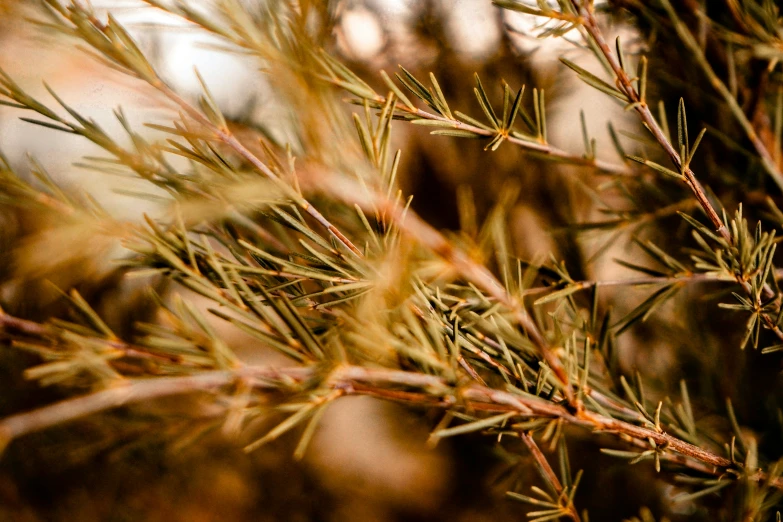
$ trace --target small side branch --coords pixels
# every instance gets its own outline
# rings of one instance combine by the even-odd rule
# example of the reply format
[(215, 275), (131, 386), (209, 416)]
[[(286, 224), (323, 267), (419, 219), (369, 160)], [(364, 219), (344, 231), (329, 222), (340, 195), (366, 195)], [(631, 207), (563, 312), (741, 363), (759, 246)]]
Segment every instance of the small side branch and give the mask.
[[(536, 463), (542, 477), (556, 494), (561, 499), (564, 495), (564, 489), (557, 476), (531, 434), (527, 432), (522, 432), (520, 437), (531, 453)], [(581, 519), (573, 503), (569, 500), (567, 504), (564, 508), (570, 517), (574, 522), (581, 522)]]
[[(569, 164), (595, 168), (599, 171), (614, 175), (629, 176), (633, 174), (632, 169), (625, 164), (612, 163), (595, 158), (591, 158), (570, 153), (550, 144), (521, 139), (509, 134), (504, 139), (508, 142), (528, 151), (564, 161)], [(491, 130), (486, 129), (455, 119), (451, 119), (417, 108), (412, 108), (402, 103), (395, 103), (395, 112), (410, 114), (424, 120), (437, 121), (451, 124), (453, 129), (468, 132), (478, 136), (483, 136), (490, 138), (497, 134)], [(372, 101), (381, 105), (386, 105), (387, 97), (377, 96)]]
[[(683, 160), (669, 141), (647, 105), (634, 86), (631, 79), (625, 71), (606, 41), (594, 15), (591, 2), (576, 0), (571, 0), (572, 4), (582, 17), (584, 29), (596, 44), (607, 61), (615, 75), (618, 88), (625, 94), (644, 124), (664, 150), (678, 170), (682, 168)], [(708, 199), (702, 186), (691, 169), (686, 167), (683, 173), (687, 184), (712, 223), (718, 234), (727, 241), (731, 243), (731, 236), (720, 216)]]

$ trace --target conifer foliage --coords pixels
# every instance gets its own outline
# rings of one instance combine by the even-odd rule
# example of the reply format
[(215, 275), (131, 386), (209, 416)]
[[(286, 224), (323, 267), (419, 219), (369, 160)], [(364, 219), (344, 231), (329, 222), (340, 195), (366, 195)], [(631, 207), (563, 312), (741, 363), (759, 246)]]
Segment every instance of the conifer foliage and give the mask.
[[(113, 112), (123, 136), (107, 130), (75, 109), (50, 85), (45, 99), (28, 93), (9, 70), (0, 70), (0, 101), (31, 125), (78, 136), (104, 151), (81, 162), (95, 176), (132, 175), (148, 188), (132, 196), (151, 200), (157, 211), (122, 220), (84, 192), (59, 185), (31, 158), (28, 175), (15, 172), (12, 162), (0, 156), (1, 212), (37, 216), (35, 233), (10, 240), (4, 271), (26, 281), (47, 279), (49, 273), (105, 264), (100, 276), (85, 272), (58, 290), (57, 306), (35, 310), (19, 305), (26, 293), (3, 294), (0, 329), (4, 361), (24, 360), (23, 379), (54, 392), (35, 403), (2, 409), (0, 443), (7, 459), (32, 435), (70, 428), (97, 416), (106, 426), (125, 422), (110, 413), (147, 417), (151, 429), (183, 435), (216, 428), (251, 455), (279, 439), (291, 439), (294, 459), (305, 458), (331, 405), (353, 395), (400, 403), (430, 424), (430, 446), (460, 436), (488, 459), (511, 462), (499, 480), (507, 493), (490, 501), (509, 503), (530, 522), (553, 520), (621, 519), (632, 514), (602, 504), (602, 471), (623, 463), (630, 481), (654, 484), (654, 496), (628, 499), (640, 519), (775, 520), (783, 498), (783, 417), (780, 370), (783, 341), (783, 270), (776, 247), (783, 220), (781, 137), (783, 126), (783, 19), (773, 0), (611, 0), (494, 0), (499, 16), (535, 16), (539, 38), (566, 38), (584, 60), (563, 56), (558, 75), (584, 84), (626, 110), (623, 122), (609, 124), (614, 154), (604, 154), (583, 113), (578, 145), (551, 140), (545, 90), (475, 74), (464, 98), (436, 74), (417, 74), (403, 63), (397, 71), (357, 72), (331, 46), (328, 22), (334, 11), (324, 2), (275, 0), (258, 10), (236, 0), (219, 0), (207, 6), (188, 1), (146, 0), (148, 7), (168, 12), (215, 39), (224, 52), (250, 56), (263, 71), (288, 120), (284, 139), (271, 121), (242, 126), (224, 115), (197, 70), (202, 93), (194, 97), (176, 91), (121, 23), (79, 0), (45, 0), (30, 23), (88, 54), (164, 107), (164, 116), (136, 128), (120, 107)], [(480, 144), (481, 154), (494, 155), (513, 148), (523, 161), (577, 178), (597, 209), (590, 219), (574, 219), (559, 237), (599, 238), (600, 245), (582, 258), (518, 259), (511, 230), (518, 190), (511, 184), (487, 211), (477, 211), (469, 190), (458, 191), (460, 230), (442, 231), (421, 217), (403, 186), (406, 151), (393, 135), (416, 128), (428, 131), (427, 139)], [(664, 377), (622, 356), (635, 349), (653, 361), (663, 338), (676, 361)], [(109, 320), (90, 280), (112, 290), (132, 324), (122, 329)], [(176, 415), (143, 407), (180, 395), (200, 397), (198, 405)], [(591, 277), (593, 262), (605, 257), (625, 275), (609, 279)], [(240, 349), (224, 337), (229, 330), (243, 333), (248, 345)], [(614, 35), (620, 24), (634, 29), (633, 45)], [(45, 247), (47, 263), (23, 262)], [(265, 364), (247, 353), (278, 354)], [(128, 282), (142, 282), (143, 292), (127, 290)]]

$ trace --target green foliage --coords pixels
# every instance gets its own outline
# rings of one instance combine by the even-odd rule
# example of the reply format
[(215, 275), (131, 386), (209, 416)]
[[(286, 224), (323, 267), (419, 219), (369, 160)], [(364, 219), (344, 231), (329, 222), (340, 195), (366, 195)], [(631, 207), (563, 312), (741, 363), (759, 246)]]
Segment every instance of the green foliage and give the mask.
[[(719, 349), (762, 348), (743, 357), (766, 357), (777, 366), (783, 338), (776, 231), (783, 223), (779, 209), (781, 96), (769, 108), (772, 140), (764, 141), (731, 87), (715, 71), (689, 25), (697, 17), (731, 53), (747, 52), (766, 66), (779, 94), (780, 15), (771, 1), (729, 0), (735, 22), (711, 21), (706, 6), (688, 14), (668, 2), (611, 2), (600, 10), (589, 1), (495, 1), (498, 7), (551, 20), (541, 36), (578, 36), (604, 70), (599, 75), (563, 57), (562, 64), (598, 94), (611, 97), (639, 119), (644, 136), (611, 132), (621, 163), (603, 161), (582, 112), (582, 155), (550, 144), (544, 90), (489, 81), (503, 92), (498, 102), (476, 73), (474, 116), (458, 111), (432, 72), (424, 81), (402, 66), (394, 80), (383, 71), (376, 81), (364, 80), (325, 50), (308, 28), (309, 2), (273, 2), (262, 20), (234, 1), (217, 2), (211, 17), (186, 4), (148, 1), (259, 60), (267, 71), (293, 86), (317, 85), (281, 94), (299, 119), (298, 143), (282, 144), (261, 132), (258, 147), (237, 135), (199, 75), (202, 94), (192, 103), (167, 84), (124, 28), (112, 16), (105, 22), (83, 3), (48, 0), (44, 29), (64, 33), (100, 62), (132, 78), (179, 110), (167, 125), (147, 125), (165, 137), (153, 143), (134, 130), (120, 109), (114, 115), (126, 134), (121, 140), (78, 112), (47, 86), (58, 106), (35, 99), (6, 72), (0, 72), (0, 103), (33, 115), (22, 119), (50, 130), (75, 134), (102, 148), (106, 156), (85, 158), (81, 165), (98, 172), (131, 174), (148, 182), (161, 214), (134, 221), (117, 221), (97, 203), (58, 187), (40, 167), (30, 184), (15, 174), (8, 161), (0, 157), (0, 199), (4, 205), (41, 210), (77, 235), (90, 233), (109, 246), (119, 243), (130, 253), (122, 259), (121, 274), (165, 283), (178, 292), (151, 292), (156, 314), (127, 333), (115, 332), (77, 289), (63, 289), (73, 315), (38, 321), (0, 313), (4, 348), (33, 353), (40, 362), (25, 371), (25, 378), (73, 395), (67, 399), (0, 419), (2, 446), (31, 433), (120, 406), (205, 390), (223, 412), (215, 422), (236, 427), (247, 453), (296, 431), (295, 458), (304, 458), (328, 405), (346, 396), (365, 395), (442, 413), (429, 442), (477, 433), (539, 474), (541, 484), (508, 491), (507, 497), (532, 507), (529, 520), (588, 520), (579, 491), (596, 471), (572, 471), (566, 438), (577, 432), (590, 441), (597, 469), (608, 458), (651, 469), (681, 491), (672, 501), (697, 509), (741, 512), (743, 520), (766, 520), (781, 504), (780, 444), (762, 447), (757, 439), (780, 437), (772, 428), (751, 435), (730, 401), (720, 410), (731, 430), (716, 430), (704, 419), (705, 398), (694, 404), (684, 379), (674, 391), (665, 389), (643, 368), (625, 375), (617, 346), (647, 325), (673, 323), (677, 307), (699, 306), (710, 321), (739, 320), (746, 328)], [(552, 168), (564, 163), (604, 177), (594, 196), (607, 219), (573, 224), (570, 232), (610, 234), (596, 257), (626, 232), (651, 266), (634, 259), (616, 261), (639, 276), (609, 280), (580, 280), (571, 264), (554, 258), (546, 264), (517, 260), (512, 251), (508, 219), (517, 193), (512, 190), (481, 220), (468, 193), (460, 193), (462, 232), (439, 232), (417, 215), (399, 185), (401, 151), (393, 151), (392, 130), (405, 123), (431, 128), (436, 140), (476, 138), (492, 153), (506, 143)], [(648, 101), (663, 95), (661, 64), (606, 43), (605, 11), (672, 32), (693, 56), (706, 90), (735, 124), (753, 160), (773, 182), (752, 190), (739, 171), (727, 182), (708, 171), (703, 155), (716, 155), (712, 134), (703, 129), (692, 141), (688, 124), (700, 119), (678, 94), (676, 142), (671, 139), (664, 104), (654, 115)], [(247, 363), (220, 333), (227, 324), (258, 342), (259, 350), (275, 350), (288, 364), (269, 366)], [(617, 312), (604, 305), (612, 289), (645, 291), (640, 303)], [(283, 420), (261, 434), (252, 421), (274, 413)], [(721, 302), (694, 297), (700, 284), (720, 290)], [(645, 227), (666, 220), (657, 239), (644, 236)], [(718, 195), (739, 202), (731, 220)], [(348, 118), (339, 97), (347, 94), (356, 111)], [(322, 141), (305, 122), (321, 121)], [(779, 413), (779, 377), (771, 396)], [(640, 506), (639, 520), (654, 520), (650, 511)], [(695, 332), (684, 344), (701, 342)]]

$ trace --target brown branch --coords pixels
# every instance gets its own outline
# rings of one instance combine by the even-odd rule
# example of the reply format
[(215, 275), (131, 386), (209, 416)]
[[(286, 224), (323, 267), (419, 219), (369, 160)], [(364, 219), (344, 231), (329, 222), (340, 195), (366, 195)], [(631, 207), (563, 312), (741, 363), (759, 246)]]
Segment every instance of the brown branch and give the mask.
[[(648, 105), (633, 85), (632, 81), (607, 43), (595, 17), (592, 2), (588, 0), (571, 0), (571, 4), (580, 14), (583, 20), (582, 26), (598, 47), (614, 73), (617, 87), (627, 98), (645, 126), (652, 134), (674, 164), (678, 171), (682, 172), (685, 181), (701, 207), (713, 225), (716, 231), (727, 244), (733, 244), (731, 235), (720, 216), (707, 197), (703, 187), (689, 167), (683, 165), (683, 160), (668, 139), (651, 112)], [(773, 332), (779, 339), (783, 340), (783, 331), (777, 325), (774, 319), (766, 313), (759, 313), (767, 328)], [(750, 297), (752, 292), (751, 285), (740, 276), (736, 274), (735, 278)], [(766, 298), (773, 297), (774, 293), (770, 287), (765, 284), (762, 290)]]
[[(558, 501), (562, 501), (564, 497), (564, 489), (557, 476), (531, 434), (527, 432), (522, 432), (520, 437), (531, 453), (536, 463), (541, 475), (554, 491), (558, 497)], [(563, 507), (574, 522), (581, 522), (580, 517), (573, 503), (569, 500), (567, 505)]]
[[(522, 414), (561, 418), (572, 424), (629, 435), (643, 441), (650, 437), (660, 444), (666, 444), (683, 455), (714, 466), (729, 467), (731, 463), (685, 442), (633, 424), (595, 415), (585, 411), (575, 415), (565, 408), (544, 400), (519, 396), (480, 385), (456, 389), (438, 376), (419, 373), (382, 369), (369, 369), (357, 366), (341, 366), (325, 378), (326, 385), (334, 389), (342, 389), (348, 393), (370, 395), (385, 399), (447, 408), (456, 406), (458, 396), (465, 400), (467, 408), (485, 411), (516, 411)], [(117, 387), (57, 403), (31, 412), (15, 415), (0, 421), (0, 447), (14, 438), (95, 413), (137, 402), (168, 396), (215, 389), (241, 379), (257, 388), (276, 388), (286, 383), (296, 384), (315, 375), (316, 367), (271, 368), (267, 367), (245, 367), (238, 370), (209, 372), (183, 377), (162, 377), (126, 381)], [(3, 313), (0, 317), (0, 325), (5, 329), (31, 336), (44, 338), (51, 337), (54, 333), (48, 326), (14, 317)], [(589, 388), (587, 392), (601, 403), (643, 423), (642, 416)], [(423, 389), (426, 393), (387, 389), (391, 386)], [(114, 347), (127, 350), (130, 346), (120, 341), (106, 341)], [(687, 465), (694, 460), (686, 460), (683, 464)]]
[[(650, 439), (672, 453), (672, 460), (703, 473), (721, 476), (730, 471), (741, 472), (739, 464), (682, 440), (667, 433), (583, 410), (574, 414), (565, 407), (537, 397), (510, 393), (475, 384), (465, 386), (453, 385), (438, 376), (412, 372), (351, 366), (339, 366), (323, 377), (322, 385), (331, 390), (341, 390), (343, 395), (368, 395), (415, 405), (452, 409), (457, 408), (477, 411), (514, 412), (530, 417), (554, 418), (597, 432), (614, 434), (623, 440), (645, 444)], [(6, 444), (16, 438), (90, 415), (139, 402), (195, 392), (215, 390), (241, 380), (258, 389), (296, 389), (296, 385), (312, 379), (323, 372), (323, 368), (314, 365), (283, 368), (248, 366), (228, 371), (211, 371), (185, 376), (152, 378), (124, 381), (116, 387), (69, 399), (31, 411), (10, 416), (0, 420), (0, 442)], [(770, 479), (765, 472), (759, 470), (748, 474), (752, 481), (764, 481)], [(783, 478), (775, 478), (769, 482), (772, 487), (783, 490)]]

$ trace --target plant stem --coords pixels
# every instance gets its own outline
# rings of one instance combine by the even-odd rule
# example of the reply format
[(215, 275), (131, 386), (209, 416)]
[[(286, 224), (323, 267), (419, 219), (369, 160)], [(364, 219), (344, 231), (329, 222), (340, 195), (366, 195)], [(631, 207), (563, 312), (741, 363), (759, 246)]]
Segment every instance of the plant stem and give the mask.
[[(509, 135), (503, 139), (508, 142), (533, 152), (560, 159), (570, 164), (592, 167), (604, 172), (617, 175), (632, 175), (632, 169), (626, 165), (613, 163), (569, 153), (548, 143), (536, 142), (522, 139)], [(452, 119), (419, 109), (412, 109), (406, 105), (398, 102), (395, 106), (395, 111), (402, 112), (415, 115), (422, 119), (452, 123), (453, 129), (464, 130), (480, 136), (493, 137), (498, 133), (456, 119)], [(387, 97), (377, 96), (372, 100), (383, 105), (387, 102)]]
[[(519, 435), (530, 451), (536, 463), (542, 477), (549, 485), (556, 494), (559, 501), (563, 496), (564, 490), (556, 474), (530, 433), (524, 432)], [(565, 508), (568, 514), (574, 522), (581, 522), (579, 515), (573, 503), (569, 501), (568, 505)]]
[[(604, 38), (593, 11), (592, 1), (587, 0), (571, 0), (572, 4), (582, 18), (582, 26), (598, 47), (614, 73), (617, 86), (627, 97), (630, 103), (635, 103), (634, 109), (647, 129), (652, 133), (656, 140), (664, 150), (678, 170), (682, 172), (686, 183), (713, 225), (716, 231), (727, 244), (733, 244), (731, 235), (717, 212), (707, 197), (703, 187), (697, 179), (694, 173), (689, 167), (683, 168), (683, 161), (679, 154), (674, 148), (652, 114), (645, 100), (641, 99), (631, 80)], [(768, 313), (759, 313), (766, 327), (774, 333), (779, 339), (783, 340), (783, 331), (777, 325), (774, 319)], [(750, 297), (752, 287), (737, 274), (736, 280)], [(765, 284), (763, 290), (766, 297), (773, 297), (774, 293), (770, 287)]]
[[(341, 390), (344, 395), (366, 395), (413, 404), (434, 406), (451, 409), (460, 408), (477, 411), (516, 412), (523, 416), (554, 418), (595, 431), (613, 434), (623, 440), (634, 440), (643, 443), (650, 439), (683, 457), (676, 462), (719, 477), (738, 466), (728, 459), (688, 443), (667, 433), (583, 410), (575, 414), (564, 407), (534, 396), (514, 394), (475, 384), (465, 386), (451, 385), (440, 377), (421, 373), (353, 366), (338, 366), (323, 378), (322, 385), (331, 390)], [(144, 401), (201, 391), (213, 391), (241, 379), (257, 389), (286, 389), (324, 373), (323, 367), (312, 365), (278, 368), (263, 366), (247, 366), (227, 371), (209, 371), (188, 376), (162, 377), (125, 381), (116, 387), (69, 399), (31, 411), (10, 416), (0, 420), (0, 441), (6, 444), (16, 438), (93, 414)], [(758, 482), (768, 480), (768, 474), (758, 469), (748, 476), (750, 480)], [(783, 491), (783, 478), (773, 478), (768, 485)], [(413, 389), (400, 391), (400, 386)]]

